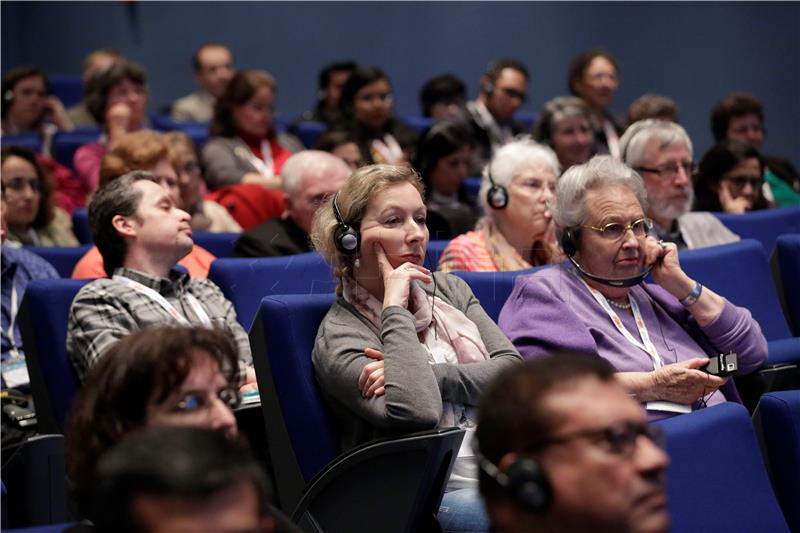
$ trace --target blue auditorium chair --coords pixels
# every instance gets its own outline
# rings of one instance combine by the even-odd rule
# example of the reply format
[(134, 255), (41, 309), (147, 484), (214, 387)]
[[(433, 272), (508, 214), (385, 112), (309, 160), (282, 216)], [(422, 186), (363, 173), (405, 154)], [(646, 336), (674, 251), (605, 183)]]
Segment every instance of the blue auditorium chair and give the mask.
[(71, 169), (75, 167), (73, 165), (75, 153), (82, 145), (96, 143), (100, 135), (100, 130), (95, 127), (91, 126), (87, 127), (77, 128), (72, 131), (65, 131), (56, 133), (53, 140), (52, 153), (54, 159), (62, 165)]
[(417, 134), (421, 135), (434, 124), (434, 119), (427, 117), (415, 115), (411, 115), (407, 116), (403, 116), (399, 117), (400, 121), (410, 128), (414, 130)]
[(438, 263), (444, 250), (450, 241), (448, 240), (431, 240), (428, 244), (423, 262), (423, 266), (432, 271), (436, 271), (438, 267)]
[(90, 244), (71, 247), (26, 246), (25, 249), (35, 254), (44, 259), (53, 266), (61, 278), (70, 278), (75, 266), (80, 259), (91, 248)]
[(315, 148), (320, 137), (328, 128), (328, 125), (322, 122), (306, 121), (297, 124), (296, 129), (296, 134), (305, 147), (311, 149)]
[(311, 355), (319, 324), (335, 300), (334, 294), (320, 295), (284, 295), (264, 298), (250, 333), (250, 338), (274, 469), (277, 493), (282, 506), (305, 531), (427, 531), (436, 525), (433, 518), (439, 507), (443, 491), (464, 434), (462, 429), (455, 428), (418, 433), (402, 437), (371, 441), (342, 455), (338, 437), (315, 378)]
[(3, 147), (8, 146), (21, 146), (29, 149), (37, 153), (41, 151), (42, 147), (42, 141), (40, 136), (35, 133), (23, 133), (19, 134), (4, 134), (0, 135), (0, 143)]
[(497, 322), (501, 310), (512, 291), (517, 277), (521, 275), (528, 275), (548, 266), (542, 266), (524, 270), (501, 272), (475, 272), (455, 271), (451, 273), (465, 280), (479, 301), (487, 315)]
[(665, 430), (670, 464), (667, 470), (668, 509), (671, 517), (671, 528), (672, 533), (727, 532), (753, 532), (757, 531), (788, 532), (788, 528), (772, 488), (763, 462), (749, 414), (743, 405), (728, 402), (688, 414), (676, 416), (656, 423)]
[(317, 252), (277, 257), (255, 258), (223, 258), (215, 260), (212, 264), (209, 273), (209, 279), (219, 286), (226, 298), (233, 303), (239, 321), (245, 329), (249, 329), (263, 297), (282, 294), (333, 294), (335, 290), (335, 282), (330, 267)]
[(58, 97), (61, 101), (65, 108), (72, 106), (78, 103), (82, 100), (84, 91), (84, 83), (82, 77), (77, 75), (66, 75), (50, 74), (48, 77), (48, 89), (50, 94)]
[(754, 419), (761, 434), (774, 487), (786, 519), (793, 531), (800, 531), (800, 390), (792, 390), (767, 393), (762, 396)]
[(800, 336), (800, 233), (782, 235), (778, 237), (771, 262), (776, 283), (780, 288), (781, 301), (786, 317), (795, 336)]
[(87, 208), (77, 208), (73, 210), (72, 217), (72, 222), (73, 232), (81, 244), (89, 244), (93, 243), (93, 238), (89, 221)]
[(38, 421), (38, 432), (43, 433), (63, 433), (69, 409), (80, 384), (78, 377), (66, 350), (67, 327), (70, 306), (76, 294), (89, 280), (54, 279), (33, 281), (28, 285), (19, 312), (18, 318)]
[(525, 126), (525, 131), (531, 131), (538, 117), (538, 113), (533, 112), (518, 111), (514, 116), (514, 120), (515, 120), (521, 123)]
[(167, 114), (151, 114), (150, 118), (153, 128), (162, 132), (179, 131), (185, 133), (194, 143), (198, 150), (202, 148), (209, 136), (209, 123), (205, 122), (195, 122), (177, 121)]
[(800, 233), (800, 206), (787, 207), (754, 211), (743, 214), (713, 213), (727, 227), (743, 239), (755, 239), (761, 242), (768, 254), (772, 253), (775, 242), (779, 235), (790, 233)]
[(237, 232), (221, 232), (193, 231), (193, 238), (194, 244), (200, 246), (219, 258), (230, 258), (235, 256), (234, 248), (236, 241), (240, 238), (241, 234)]
[(465, 180), (462, 186), (466, 188), (467, 196), (477, 205), (481, 205), (478, 197), (481, 185), (482, 177), (480, 176), (469, 176)]

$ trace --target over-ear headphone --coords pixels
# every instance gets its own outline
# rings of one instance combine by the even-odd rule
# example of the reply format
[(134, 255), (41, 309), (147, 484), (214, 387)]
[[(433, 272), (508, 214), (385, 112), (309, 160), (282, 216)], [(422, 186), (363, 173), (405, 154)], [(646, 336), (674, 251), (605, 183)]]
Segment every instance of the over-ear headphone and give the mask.
[(561, 246), (565, 254), (569, 257), (574, 256), (577, 251), (578, 246), (577, 242), (579, 232), (572, 228), (568, 228), (564, 230), (561, 239)]
[(533, 459), (529, 457), (520, 457), (511, 464), (506, 472), (502, 472), (496, 465), (478, 453), (476, 455), (480, 469), (497, 483), (508, 495), (513, 501), (528, 511), (534, 513), (540, 513), (546, 510), (552, 500), (552, 486), (543, 468)]
[(486, 200), (488, 205), (494, 209), (504, 209), (508, 206), (509, 200), (509, 195), (506, 187), (496, 184), (493, 179), (491, 171), (491, 161), (487, 166), (487, 177), (490, 183), (490, 186), (487, 192)]
[(489, 81), (483, 85), (483, 90), (487, 95), (491, 95), (495, 89), (493, 81)]
[(3, 94), (3, 100), (6, 102), (12, 102), (14, 99), (14, 93), (12, 89), (7, 89)]
[(333, 195), (332, 204), (333, 209), (338, 225), (334, 235), (334, 240), (337, 248), (343, 255), (355, 255), (360, 249), (361, 236), (359, 231), (345, 223), (338, 208), (337, 201), (338, 192)]

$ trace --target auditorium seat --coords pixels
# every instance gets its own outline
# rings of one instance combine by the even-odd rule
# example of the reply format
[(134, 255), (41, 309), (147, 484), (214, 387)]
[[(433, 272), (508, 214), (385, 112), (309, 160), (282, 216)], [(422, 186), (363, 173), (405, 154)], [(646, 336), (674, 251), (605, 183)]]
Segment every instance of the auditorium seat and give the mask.
[(69, 75), (49, 74), (47, 78), (49, 94), (57, 96), (66, 109), (80, 102), (83, 98), (84, 86), (83, 79), (77, 75)]
[(415, 115), (399, 116), (400, 121), (407, 126), (412, 129), (418, 134), (421, 135), (434, 124), (434, 119), (427, 117)]
[(688, 414), (676, 416), (656, 423), (666, 432), (667, 451), (671, 461), (666, 473), (667, 479), (668, 507), (671, 518), (672, 533), (727, 532), (753, 532), (757, 531), (788, 532), (788, 528), (769, 480), (748, 411), (741, 405), (730, 401)]
[(52, 150), (53, 158), (62, 165), (68, 168), (73, 169), (74, 154), (81, 146), (98, 142), (100, 134), (100, 130), (92, 126), (79, 128), (72, 131), (59, 132), (54, 136)]
[(776, 242), (775, 250), (771, 259), (771, 263), (773, 270), (774, 280), (779, 288), (779, 293), (781, 297), (781, 303), (793, 334), (800, 337), (800, 233), (780, 235)]
[(185, 133), (193, 142), (199, 151), (209, 138), (209, 123), (205, 122), (191, 122), (177, 121), (167, 114), (151, 114), (150, 118), (153, 128), (161, 132), (179, 131)]
[(9, 146), (20, 146), (34, 151), (38, 153), (42, 150), (42, 141), (39, 135), (34, 133), (23, 133), (21, 134), (4, 134), (0, 135), (0, 144), (2, 147)]
[(761, 210), (749, 212), (745, 214), (713, 213), (727, 227), (743, 239), (756, 239), (762, 243), (767, 254), (771, 254), (778, 236), (789, 233), (800, 233), (800, 206), (787, 207)]
[(296, 134), (305, 147), (309, 149), (315, 148), (320, 137), (328, 128), (327, 124), (322, 122), (304, 121), (296, 125)]
[(521, 275), (528, 275), (548, 266), (542, 266), (524, 270), (501, 272), (475, 272), (455, 271), (451, 273), (466, 281), (479, 301), (481, 306), (490, 318), (497, 322), (500, 312), (513, 289), (517, 277)]
[(192, 237), (195, 244), (205, 249), (218, 258), (229, 258), (235, 256), (234, 247), (241, 234), (237, 232), (220, 232), (194, 231)]
[(446, 247), (450, 241), (448, 240), (431, 240), (428, 244), (423, 264), (424, 267), (432, 271), (436, 271), (437, 269), (439, 260)]
[(75, 266), (80, 259), (91, 248), (90, 244), (71, 247), (26, 246), (25, 249), (35, 254), (44, 259), (53, 266), (61, 278), (70, 278)]
[(269, 296), (263, 300), (250, 333), (250, 339), (273, 463), (277, 494), (282, 506), (305, 531), (428, 531), (437, 526), (433, 518), (439, 507), (444, 487), (464, 434), (463, 429), (453, 428), (419, 433), (397, 438), (372, 441), (342, 454), (337, 434), (314, 375), (311, 354), (319, 324), (335, 300), (334, 294)]
[(72, 226), (73, 232), (81, 244), (89, 244), (93, 243), (93, 238), (89, 221), (87, 208), (77, 208), (73, 210), (72, 217)]
[(477, 205), (481, 205), (478, 197), (480, 189), (482, 178), (481, 176), (472, 176), (466, 178), (462, 186), (466, 188), (467, 196)]

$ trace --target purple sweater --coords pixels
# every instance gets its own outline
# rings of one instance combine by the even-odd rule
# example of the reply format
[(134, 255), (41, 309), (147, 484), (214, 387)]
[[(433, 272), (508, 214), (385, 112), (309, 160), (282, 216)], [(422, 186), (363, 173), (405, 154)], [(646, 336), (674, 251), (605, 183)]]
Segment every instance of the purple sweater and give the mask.
[[(597, 355), (607, 360), (619, 371), (654, 371), (652, 359), (646, 352), (630, 343), (614, 326), (607, 314), (572, 270), (572, 266), (566, 262), (530, 275), (517, 277), (514, 289), (501, 312), (498, 323), (524, 358), (534, 358), (558, 351), (570, 351)], [(740, 373), (748, 373), (760, 367), (767, 359), (767, 343), (758, 324), (747, 309), (735, 306), (726, 300), (722, 313), (710, 324), (701, 328), (677, 300), (658, 285), (642, 284), (631, 288), (630, 295), (635, 298), (652, 341), (665, 365), (700, 356), (732, 351), (737, 352)], [(727, 400), (739, 401), (739, 396), (731, 380), (707, 401), (709, 405)], [(641, 340), (633, 318), (629, 313), (618, 313), (625, 326), (637, 340)]]

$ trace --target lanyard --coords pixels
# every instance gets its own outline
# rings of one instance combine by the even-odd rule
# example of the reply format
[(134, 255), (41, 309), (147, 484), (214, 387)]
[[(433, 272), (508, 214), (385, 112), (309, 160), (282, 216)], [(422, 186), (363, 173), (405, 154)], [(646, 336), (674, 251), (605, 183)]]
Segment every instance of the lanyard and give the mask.
[(247, 152), (249, 162), (254, 166), (261, 175), (268, 178), (274, 176), (274, 169), (272, 153), (270, 143), (266, 140), (262, 140), (261, 145), (261, 151), (263, 156), (263, 160), (257, 157), (253, 152), (248, 149)]
[(17, 348), (17, 344), (14, 330), (15, 326), (15, 323), (18, 311), (18, 297), (16, 283), (12, 278), (11, 282), (12, 286), (11, 290), (9, 310), (9, 323), (7, 331), (3, 331), (3, 333), (9, 341), (9, 352), (13, 358), (17, 358), (21, 357)]
[(661, 368), (664, 364), (655, 347), (651, 340), (645, 324), (642, 318), (638, 304), (632, 294), (629, 292), (629, 299), (638, 331), (643, 342), (640, 342), (634, 338), (624, 325), (619, 317), (611, 307), (603, 294), (591, 287), (575, 272), (575, 274), (587, 288), (595, 299), (606, 312), (617, 329), (631, 344), (644, 351), (651, 357), (655, 369)]
[(396, 139), (390, 134), (385, 134), (383, 140), (375, 139), (372, 142), (372, 148), (382, 157), (384, 162), (388, 164), (396, 164), (403, 160), (403, 151)]
[[(157, 303), (173, 317), (178, 322), (184, 326), (191, 326), (190, 322), (171, 304), (160, 294), (154, 290), (136, 281), (126, 277), (114, 274), (113, 279), (123, 283), (143, 295), (148, 297)], [(191, 293), (186, 293), (186, 298), (189, 304), (202, 325), (206, 326), (210, 326), (211, 322), (207, 314), (197, 299)]]

